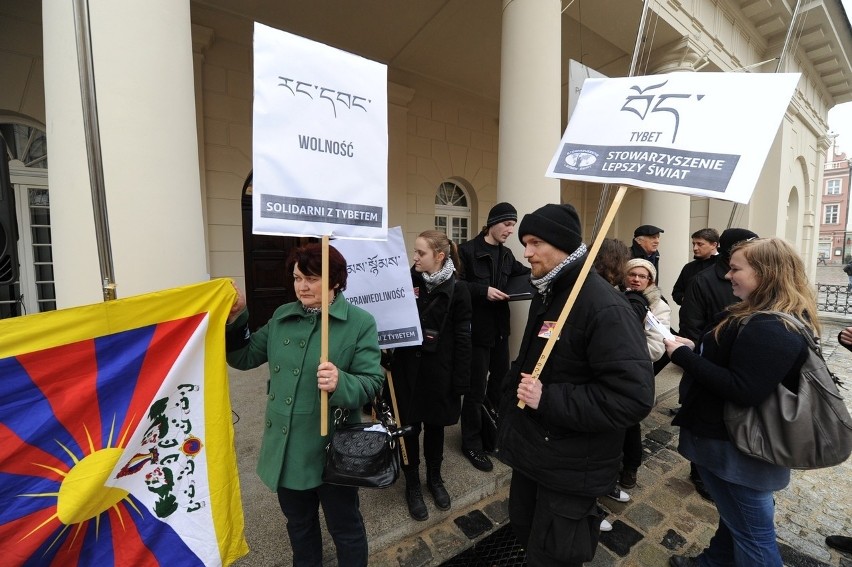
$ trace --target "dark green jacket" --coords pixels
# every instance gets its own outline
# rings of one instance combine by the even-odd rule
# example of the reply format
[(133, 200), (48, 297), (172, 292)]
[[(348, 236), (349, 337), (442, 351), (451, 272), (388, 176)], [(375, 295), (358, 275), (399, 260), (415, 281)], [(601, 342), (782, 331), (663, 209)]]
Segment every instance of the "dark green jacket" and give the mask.
[[(320, 485), (328, 436), (320, 436), (320, 391), (317, 386), (317, 369), (320, 353), (320, 314), (306, 314), (297, 301), (280, 306), (268, 322), (246, 340), (248, 312), (244, 311), (227, 329), (227, 363), (236, 369), (247, 370), (268, 362), (270, 372), (264, 429), (257, 470), (259, 477), (272, 490), (282, 487), (298, 490), (313, 488)], [(351, 409), (351, 421), (358, 421), (360, 409), (378, 393), (385, 377), (381, 366), (376, 323), (372, 315), (348, 302), (339, 293), (329, 310), (329, 361), (337, 366), (339, 374), (338, 388), (329, 396), (329, 432), (333, 430), (333, 410), (338, 407)]]

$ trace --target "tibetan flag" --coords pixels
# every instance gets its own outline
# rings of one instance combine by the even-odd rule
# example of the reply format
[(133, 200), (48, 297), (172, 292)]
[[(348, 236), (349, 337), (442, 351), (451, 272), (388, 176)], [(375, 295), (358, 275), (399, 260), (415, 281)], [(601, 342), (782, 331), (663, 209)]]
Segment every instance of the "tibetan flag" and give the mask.
[(246, 553), (224, 348), (224, 325), (235, 295), (230, 281), (224, 279), (104, 303), (0, 321), (0, 563), (5, 566), (227, 566)]

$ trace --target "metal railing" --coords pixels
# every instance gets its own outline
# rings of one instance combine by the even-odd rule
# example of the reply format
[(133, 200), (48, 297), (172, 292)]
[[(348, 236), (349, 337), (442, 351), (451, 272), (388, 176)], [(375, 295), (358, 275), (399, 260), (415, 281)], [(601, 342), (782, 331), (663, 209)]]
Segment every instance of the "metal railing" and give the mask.
[(817, 307), (819, 312), (828, 313), (835, 313), (845, 315), (852, 315), (852, 285), (842, 284), (824, 284), (816, 283), (817, 299)]

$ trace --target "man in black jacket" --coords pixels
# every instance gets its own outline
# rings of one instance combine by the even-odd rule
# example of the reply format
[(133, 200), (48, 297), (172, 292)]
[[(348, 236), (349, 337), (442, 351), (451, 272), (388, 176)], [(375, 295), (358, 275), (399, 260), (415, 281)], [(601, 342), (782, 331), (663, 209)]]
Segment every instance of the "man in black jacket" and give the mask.
[(729, 270), (730, 249), (739, 242), (757, 237), (757, 234), (747, 229), (739, 228), (728, 228), (720, 236), (719, 252), (713, 266), (702, 271), (695, 276), (687, 288), (679, 315), (680, 319), (679, 334), (698, 344), (705, 329), (724, 308), (740, 300), (733, 295), (732, 286), (725, 276)]
[[(549, 204), (524, 217), (518, 231), (532, 270), (532, 283), (536, 287), (519, 353), (508, 374), (501, 407), (497, 457), (513, 469), (510, 491), (509, 516), (514, 532), (527, 552), (527, 562), (531, 567), (548, 565), (578, 566), (594, 557), (600, 526), (596, 499), (611, 492), (616, 485), (625, 428), (637, 423), (649, 413), (654, 399), (653, 372), (642, 327), (636, 323), (636, 316), (622, 294), (595, 272), (589, 273), (546, 362), (541, 367), (538, 381), (531, 376), (579, 275), (588, 252), (582, 241), (580, 220), (573, 206)], [(519, 399), (526, 407), (518, 408)]]
[(495, 447), (484, 447), (482, 435), (483, 425), (482, 406), (487, 394), (491, 408), (497, 409), (503, 379), (509, 369), (509, 356), (510, 312), (508, 303), (509, 297), (505, 292), (510, 278), (526, 276), (531, 270), (515, 259), (512, 252), (504, 243), (514, 233), (517, 220), (517, 211), (510, 203), (502, 202), (491, 208), (485, 226), (477, 237), (459, 246), (459, 254), (462, 261), (463, 280), (467, 282), (472, 297), (472, 318), (471, 325), (473, 349), (471, 358), (470, 391), (464, 397), (460, 419), (462, 439), (462, 451), (474, 467), (483, 471), (492, 471), (493, 465), (483, 449), (493, 450)]
[(718, 253), (719, 235), (715, 229), (709, 228), (702, 228), (691, 235), (694, 259), (683, 267), (680, 274), (673, 287), (672, 297), (678, 305), (682, 304), (686, 288), (694, 277), (700, 272), (714, 265)]

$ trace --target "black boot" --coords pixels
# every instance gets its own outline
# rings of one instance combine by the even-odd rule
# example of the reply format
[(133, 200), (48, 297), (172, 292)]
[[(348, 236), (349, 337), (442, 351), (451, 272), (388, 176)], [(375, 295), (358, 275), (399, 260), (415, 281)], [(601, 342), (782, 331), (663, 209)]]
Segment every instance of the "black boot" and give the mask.
[(406, 484), (405, 493), (408, 510), (412, 518), (418, 521), (425, 521), (428, 517), (428, 511), (423, 498), (418, 467), (411, 469), (403, 469)]
[(437, 465), (433, 464), (427, 464), (427, 474), (426, 479), (427, 487), (433, 498), (437, 507), (442, 510), (448, 510), (451, 505), (450, 497), (444, 485), (441, 475), (441, 466), (439, 462)]

